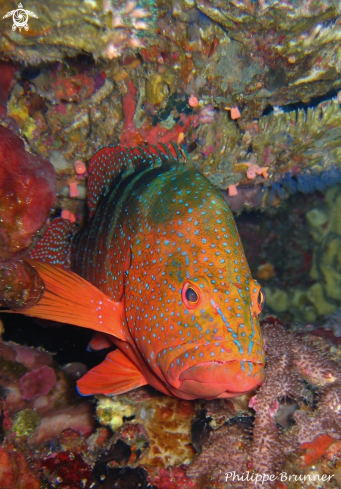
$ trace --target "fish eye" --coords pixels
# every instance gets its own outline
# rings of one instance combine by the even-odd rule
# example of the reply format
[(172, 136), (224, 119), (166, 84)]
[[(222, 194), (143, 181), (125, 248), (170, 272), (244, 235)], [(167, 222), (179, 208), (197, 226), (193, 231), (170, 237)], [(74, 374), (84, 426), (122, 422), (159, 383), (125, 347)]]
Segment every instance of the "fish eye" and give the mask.
[(198, 302), (198, 296), (196, 292), (193, 288), (189, 286), (186, 290), (185, 295), (186, 298), (189, 303), (194, 303)]
[(200, 289), (195, 285), (191, 282), (186, 280), (186, 281), (183, 286), (181, 293), (181, 295), (183, 303), (187, 309), (196, 309), (199, 305), (201, 302), (201, 298), (202, 300)]
[(265, 292), (263, 288), (261, 288), (258, 295), (258, 304), (260, 307), (261, 312), (264, 309), (266, 300)]

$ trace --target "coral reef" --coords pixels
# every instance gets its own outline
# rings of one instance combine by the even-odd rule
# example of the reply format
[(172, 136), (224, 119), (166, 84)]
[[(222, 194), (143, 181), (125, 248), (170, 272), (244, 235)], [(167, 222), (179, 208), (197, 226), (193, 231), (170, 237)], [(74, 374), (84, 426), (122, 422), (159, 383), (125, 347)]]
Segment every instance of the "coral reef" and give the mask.
[(0, 448), (0, 464), (1, 468), (0, 473), (0, 484), (2, 489), (39, 489), (40, 485), (39, 481), (34, 475), (32, 470), (29, 469), (27, 462), (23, 453), (19, 452), (13, 448), (7, 447), (5, 448)]
[(141, 388), (138, 393), (132, 392), (124, 395), (107, 398), (103, 396), (96, 396), (98, 400), (96, 411), (99, 422), (103, 425), (108, 425), (115, 431), (124, 425), (124, 418), (134, 418), (134, 422), (143, 426), (146, 432), (145, 437), (150, 447), (141, 455), (140, 462), (147, 465), (164, 467), (180, 465), (182, 463), (189, 463), (193, 458), (195, 453), (191, 443), (191, 424), (196, 411), (194, 403), (159, 395), (151, 395), (149, 390)]
[(1, 367), (0, 384), (7, 392), (2, 406), (6, 422), (5, 430), (11, 438), (26, 436), (28, 444), (35, 446), (58, 437), (63, 430), (71, 428), (80, 432), (87, 436), (93, 431), (93, 416), (91, 405), (86, 401), (81, 401), (74, 391), (75, 387), (74, 379), (70, 375), (55, 364), (51, 353), (19, 345), (15, 343), (0, 341), (0, 361)]
[(311, 276), (316, 282), (311, 290), (311, 294), (315, 301), (318, 314), (323, 315), (333, 312), (338, 305), (341, 297), (341, 273), (339, 256), (340, 252), (341, 236), (341, 228), (339, 222), (339, 207), (341, 202), (340, 193), (340, 186), (336, 186), (325, 193), (325, 204), (323, 208), (317, 208), (313, 209), (307, 213), (307, 220), (313, 237), (317, 244), (313, 257), (313, 266), (311, 272)]
[(331, 331), (336, 338), (340, 338), (341, 336), (341, 324), (340, 309), (337, 309), (336, 311), (326, 317), (326, 320), (323, 325), (323, 328), (328, 331)]
[[(58, 0), (50, 10), (39, 1), (26, 5), (39, 16), (31, 19), (29, 31), (11, 32), (9, 19), (3, 19), (0, 28), (1, 59), (18, 61), (18, 76), (9, 98), (8, 93), (13, 84), (13, 78), (1, 98), (1, 106), (7, 105), (8, 117), (15, 122), (37, 153), (50, 159), (57, 171), (58, 185), (57, 207), (72, 221), (81, 221), (84, 214), (85, 185), (84, 176), (78, 177), (74, 171), (75, 160), (87, 161), (98, 146), (120, 142), (126, 146), (174, 142), (183, 144), (200, 170), (218, 187), (228, 193), (233, 208), (274, 206), (295, 191), (309, 192), (340, 182), (338, 144), (340, 133), (340, 53), (339, 44), (341, 11), (338, 2), (330, 1), (327, 6), (305, 2), (299, 8), (291, 2), (269, 2), (182, 1), (145, 0), (141, 2), (108, 0), (102, 2), (73, 0), (69, 2)], [(11, 2), (5, 2), (2, 8), (11, 10)], [(12, 71), (7, 65), (6, 77)]]
[[(262, 329), (267, 348), (267, 357), (266, 380), (251, 400), (249, 405), (256, 411), (251, 441), (247, 430), (238, 428), (237, 424), (231, 425), (227, 424), (210, 434), (201, 454), (187, 470), (187, 475), (203, 481), (218, 479), (222, 484), (226, 479), (226, 473), (245, 474), (249, 471), (254, 477), (249, 480), (228, 479), (230, 487), (254, 487), (256, 474), (263, 475), (262, 487), (267, 488), (277, 487), (277, 481), (284, 470), (287, 456), (294, 453), (299, 448), (309, 449), (309, 444), (322, 435), (328, 435), (336, 440), (341, 437), (340, 398), (341, 369), (339, 365), (321, 354), (311, 345), (305, 343), (286, 331), (279, 321), (270, 318), (263, 322)], [(300, 466), (301, 473), (310, 468), (313, 459), (308, 457), (306, 466)], [(285, 424), (292, 415), (296, 425), (289, 428)], [(318, 388), (318, 401), (316, 406), (313, 398)], [(293, 399), (295, 403), (286, 404), (286, 399)], [(283, 426), (281, 430), (277, 429), (276, 422)], [(277, 478), (271, 480), (271, 475)], [(308, 387), (304, 381), (310, 383)]]
[[(96, 58), (112, 59), (122, 54), (125, 49), (142, 47), (144, 36), (152, 37), (154, 24), (155, 10), (154, 2), (143, 0), (138, 5), (134, 2), (118, 2), (114, 0), (107, 0), (103, 2), (74, 0), (70, 2), (59, 0), (50, 9), (46, 9), (43, 2), (29, 2), (24, 6), (38, 17), (29, 19), (29, 29), (20, 33), (11, 30), (11, 17), (1, 24), (0, 39), (0, 48), (5, 58), (10, 57), (21, 62), (37, 65), (42, 62), (60, 60), (67, 56), (74, 56), (85, 53), (92, 55)], [(13, 4), (7, 0), (2, 3), (2, 12), (12, 11)]]
[[(0, 486), (4, 489), (35, 489), (61, 483), (60, 487), (80, 489), (85, 487), (86, 481), (90, 479), (92, 469), (79, 454), (87, 448), (85, 439), (94, 432), (93, 408), (89, 402), (80, 398), (75, 391), (75, 378), (55, 363), (51, 354), (43, 350), (22, 346), (12, 342), (0, 341), (0, 358), (1, 372), (0, 377), (1, 395), (0, 399), (1, 421), (0, 462)], [(96, 440), (92, 439), (92, 444), (96, 445)]]
[[(78, 396), (74, 389), (74, 378), (67, 373), (71, 368), (61, 368), (54, 362), (51, 354), (46, 351), (4, 342), (0, 342), (2, 427), (0, 484), (5, 489), (23, 489), (58, 486), (66, 489), (71, 488), (152, 487), (168, 489), (184, 488), (275, 487), (269, 476), (277, 476), (277, 482), (285, 476), (310, 477), (315, 476), (322, 487), (337, 488), (340, 480), (341, 429), (340, 408), (340, 366), (309, 341), (288, 332), (278, 320), (269, 317), (262, 324), (268, 358), (266, 382), (256, 392), (234, 399), (189, 402), (164, 396), (146, 386), (129, 393), (111, 397), (96, 396), (96, 416), (100, 425), (95, 429), (91, 404)], [(244, 475), (244, 480), (235, 480), (234, 474)], [(285, 483), (276, 487), (297, 487)]]
[(49, 162), (38, 156), (34, 156), (25, 150), (23, 141), (7, 128), (0, 126), (0, 208), (1, 224), (0, 228), (1, 242), (0, 277), (0, 304), (8, 306), (21, 307), (33, 304), (39, 299), (42, 289), (42, 282), (38, 275), (31, 266), (21, 260), (33, 244), (48, 217), (55, 200), (56, 184), (53, 168)]
[[(250, 225), (240, 219), (240, 229), (253, 273), (266, 283), (268, 306), (277, 313), (303, 323), (320, 321), (329, 314), (324, 326), (294, 326), (301, 336), (290, 335), (278, 321), (267, 319), (263, 324), (268, 359), (266, 383), (251, 398), (192, 403), (176, 401), (143, 388), (128, 395), (95, 398), (98, 427), (95, 431), (92, 405), (74, 393), (74, 372), (85, 371), (85, 365), (73, 364), (61, 369), (48, 352), (1, 341), (0, 345), (2, 426), (0, 453), (0, 486), (5, 489), (34, 489), (40, 487), (82, 488), (141, 487), (176, 488), (255, 487), (255, 480), (225, 480), (225, 473), (278, 475), (282, 472), (316, 477), (321, 487), (341, 487), (340, 367), (328, 359), (327, 351), (340, 361), (341, 235), (339, 220), (341, 171), (339, 146), (341, 121), (340, 45), (341, 8), (336, 0), (326, 2), (189, 0), (149, 0), (135, 1), (59, 0), (48, 6), (40, 0), (29, 1), (23, 6), (38, 15), (29, 19), (29, 30), (13, 31), (11, 17), (0, 22), (0, 216), (0, 304), (13, 307), (28, 306), (38, 300), (43, 286), (30, 266), (20, 260), (32, 249), (50, 213), (70, 238), (85, 218), (87, 162), (98, 146), (120, 143), (127, 146), (175, 142), (183, 145), (200, 171), (220, 189), (233, 210), (280, 207), (284, 211), (266, 224), (259, 218)], [(278, 481), (279, 485), (296, 489), (303, 479)], [(3, 1), (1, 17), (13, 9), (13, 2)], [(305, 214), (309, 228), (304, 237), (294, 230), (305, 224)], [(275, 486), (271, 479), (256, 482), (264, 488)], [(294, 204), (287, 208), (285, 199), (291, 195)], [(57, 198), (54, 206), (55, 185), (54, 171), (57, 179)], [(309, 336), (310, 344), (300, 337)]]
[[(227, 120), (227, 116), (219, 116), (213, 130), (210, 126), (207, 131), (216, 130), (217, 137), (224, 145), (222, 151), (218, 143), (206, 160), (197, 163), (202, 172), (217, 186), (222, 189), (227, 189), (232, 185), (238, 184), (241, 190), (246, 187), (254, 199), (255, 187), (262, 182), (264, 189), (260, 200), (252, 202), (247, 195), (243, 195), (241, 205), (249, 198), (249, 206), (277, 205), (288, 196), (297, 192), (310, 193), (334, 185), (340, 181), (341, 175), (338, 167), (339, 151), (337, 142), (340, 136), (340, 121), (341, 113), (338, 100), (334, 99), (327, 102), (322, 102), (313, 108), (286, 111), (278, 109), (245, 126), (243, 132), (239, 131)], [(238, 210), (237, 198), (231, 196), (228, 201), (234, 209)]]
[(7, 111), (6, 107), (7, 101), (9, 97), (10, 92), (13, 87), (15, 82), (15, 77), (16, 69), (14, 63), (10, 62), (0, 61), (0, 69), (2, 74), (0, 84), (0, 116), (1, 118), (5, 116)]
[[(0, 163), (1, 173), (1, 206), (2, 228), (2, 262), (21, 257), (31, 245), (33, 237), (45, 222), (54, 203), (55, 195), (55, 179), (52, 165), (48, 162), (25, 151), (23, 141), (5, 127), (0, 126), (1, 159)], [(31, 207), (27, 206), (28, 202)]]
[[(312, 97), (326, 94), (333, 86), (339, 86), (339, 77), (340, 67), (338, 38), (340, 34), (340, 4), (336, 1), (331, 1), (327, 5), (316, 2), (301, 2), (299, 6), (291, 1), (268, 2), (262, 1), (251, 3), (247, 1), (227, 2), (220, 0), (198, 0), (197, 5), (202, 12), (221, 25), (231, 38), (240, 43), (251, 58), (252, 62), (266, 68), (266, 72), (251, 81), (240, 98), (243, 102), (251, 100), (251, 105), (262, 105), (262, 99), (274, 106), (283, 105), (301, 100), (306, 101)], [(306, 93), (302, 98), (302, 88)]]

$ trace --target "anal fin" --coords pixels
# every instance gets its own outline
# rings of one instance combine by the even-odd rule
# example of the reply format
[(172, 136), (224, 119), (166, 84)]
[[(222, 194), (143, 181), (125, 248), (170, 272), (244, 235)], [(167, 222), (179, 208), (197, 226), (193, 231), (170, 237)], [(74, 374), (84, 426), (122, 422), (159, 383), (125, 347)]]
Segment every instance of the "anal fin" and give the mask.
[(118, 349), (109, 353), (103, 362), (86, 373), (81, 379), (77, 381), (77, 389), (80, 394), (85, 396), (95, 394), (112, 394), (116, 395), (124, 393), (147, 384), (147, 382), (140, 371), (126, 355)]

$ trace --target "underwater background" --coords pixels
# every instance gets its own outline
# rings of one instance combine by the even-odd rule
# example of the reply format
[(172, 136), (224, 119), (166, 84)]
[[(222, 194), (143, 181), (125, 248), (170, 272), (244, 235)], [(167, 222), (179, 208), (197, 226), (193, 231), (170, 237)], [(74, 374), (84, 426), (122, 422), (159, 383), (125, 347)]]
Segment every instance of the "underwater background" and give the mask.
[(0, 489), (157, 488), (341, 488), (341, 147), (341, 6), (339, 1), (193, 0), (74, 0), (26, 1), (22, 6), (11, 0), (0, 0), (0, 303), (4, 311), (34, 306), (42, 297), (41, 277), (24, 257), (32, 257), (37, 244), (55, 219), (63, 219), (63, 233), (70, 242), (75, 229), (84, 229), (88, 221), (87, 192), (89, 161), (101, 146), (120, 145), (129, 148), (156, 145), (161, 152), (178, 145), (203, 176), (219, 191), (233, 212), (252, 275), (261, 285), (267, 300), (260, 317), (267, 358), (265, 383), (259, 388), (237, 398), (189, 401), (165, 396), (148, 385), (119, 395), (80, 397), (75, 382), (104, 359), (114, 347), (100, 338), (95, 343), (92, 331), (75, 326), (3, 312), (1, 316), (0, 368)]

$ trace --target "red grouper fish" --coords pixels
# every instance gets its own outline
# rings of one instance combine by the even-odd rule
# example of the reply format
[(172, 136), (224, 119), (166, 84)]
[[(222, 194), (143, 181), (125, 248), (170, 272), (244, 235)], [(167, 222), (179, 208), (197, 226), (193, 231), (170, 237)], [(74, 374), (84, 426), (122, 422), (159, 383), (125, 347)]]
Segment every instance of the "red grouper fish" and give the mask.
[(165, 394), (185, 399), (206, 399), (235, 397), (255, 388), (263, 383), (265, 357), (258, 317), (265, 300), (261, 287), (252, 279), (232, 213), (220, 193), (174, 146), (174, 155), (166, 148), (147, 147), (143, 148), (104, 147), (94, 154), (88, 168), (88, 203), (90, 219), (88, 226), (72, 236), (71, 222), (56, 218), (32, 254), (32, 262), (46, 285), (43, 297), (36, 306), (19, 311), (27, 315), (86, 327), (111, 335), (117, 349), (109, 353), (104, 361), (80, 379), (77, 385), (80, 394), (120, 394), (148, 383)]

